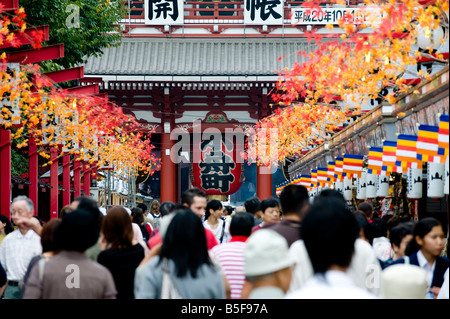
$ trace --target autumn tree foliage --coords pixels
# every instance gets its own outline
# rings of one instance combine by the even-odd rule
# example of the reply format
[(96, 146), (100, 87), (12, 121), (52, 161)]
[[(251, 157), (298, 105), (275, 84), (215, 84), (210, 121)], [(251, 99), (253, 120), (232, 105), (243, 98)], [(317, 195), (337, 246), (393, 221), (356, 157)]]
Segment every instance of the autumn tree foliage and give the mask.
[[(8, 68), (8, 62), (6, 53), (0, 51), (0, 99), (1, 103), (0, 116), (0, 124), (7, 129), (12, 129), (12, 139), (21, 141), (17, 144), (18, 148), (26, 147), (30, 143), (30, 139), (34, 139), (40, 150), (41, 156), (49, 159), (49, 149), (53, 147), (61, 147), (61, 154), (72, 154), (74, 159), (101, 166), (112, 166), (119, 171), (133, 171), (152, 172), (159, 168), (157, 160), (151, 152), (154, 147), (150, 142), (150, 133), (144, 135), (134, 117), (124, 114), (120, 108), (109, 102), (107, 98), (85, 95), (72, 95), (48, 80), (41, 72), (38, 65), (30, 65), (22, 66), (19, 71)], [(23, 8), (16, 10), (14, 14), (2, 12), (0, 7), (0, 15), (3, 23), (0, 32), (0, 47), (17, 47), (21, 46), (20, 39), (24, 36), (26, 15)], [(35, 33), (27, 37), (33, 48), (40, 48), (43, 34)]]
[[(316, 50), (309, 53), (297, 52), (309, 58), (306, 62), (281, 70), (279, 80), (271, 95), (278, 104), (274, 114), (258, 122), (256, 126), (256, 132), (249, 137), (249, 158), (265, 165), (283, 160), (286, 156), (297, 155), (308, 146), (323, 142), (346, 120), (346, 114), (357, 115), (362, 105), (372, 99), (377, 98), (381, 87), (388, 86), (396, 88), (384, 98), (387, 103), (395, 103), (397, 96), (411, 89), (402, 76), (411, 65), (415, 65), (419, 56), (430, 57), (448, 64), (442, 55), (430, 55), (434, 52), (431, 47), (424, 50), (418, 50), (416, 45), (418, 33), (423, 32), (430, 37), (430, 31), (449, 21), (444, 12), (448, 12), (449, 0), (422, 1), (414, 0), (375, 2), (371, 0), (365, 0), (365, 7), (372, 9), (367, 11), (366, 19), (357, 24), (351, 14), (346, 14), (339, 24), (342, 31), (337, 38), (325, 39), (315, 31), (306, 31), (305, 36), (316, 44)], [(310, 1), (303, 4), (310, 9), (321, 11), (320, 1)], [(332, 101), (338, 100), (353, 101), (351, 110), (345, 103), (336, 104)], [(428, 73), (420, 71), (415, 75), (424, 80), (430, 78)], [(268, 139), (270, 130), (278, 135), (277, 141)], [(326, 25), (331, 31), (335, 26)], [(339, 5), (346, 2), (335, 0)], [(258, 130), (268, 134), (257, 134)]]

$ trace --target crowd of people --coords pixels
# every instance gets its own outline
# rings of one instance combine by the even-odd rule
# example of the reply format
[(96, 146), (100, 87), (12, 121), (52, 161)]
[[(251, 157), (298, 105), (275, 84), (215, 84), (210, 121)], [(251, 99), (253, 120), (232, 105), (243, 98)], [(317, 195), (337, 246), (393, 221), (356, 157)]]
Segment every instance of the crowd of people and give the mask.
[(100, 207), (90, 198), (80, 197), (61, 210), (60, 217), (43, 223), (35, 216), (33, 202), (25, 196), (14, 197), (11, 206), (11, 220), (0, 214), (0, 296), (5, 299), (259, 299), (449, 299), (449, 264), (446, 246), (448, 238), (441, 223), (431, 216), (414, 222), (411, 218), (391, 215), (377, 216), (369, 202), (361, 203), (354, 212), (348, 206), (341, 193), (331, 189), (324, 190), (311, 202), (306, 188), (299, 185), (287, 185), (278, 198), (249, 198), (242, 207), (225, 206), (218, 200), (207, 200), (207, 195), (200, 189), (192, 188), (182, 194), (180, 203), (153, 201), (149, 207), (141, 203), (135, 207), (113, 206), (107, 209)]

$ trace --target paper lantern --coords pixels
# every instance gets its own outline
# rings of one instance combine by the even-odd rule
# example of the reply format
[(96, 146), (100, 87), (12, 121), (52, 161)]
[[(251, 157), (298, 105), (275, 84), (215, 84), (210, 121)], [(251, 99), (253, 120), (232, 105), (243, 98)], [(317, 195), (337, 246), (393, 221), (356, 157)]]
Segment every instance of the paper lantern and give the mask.
[(427, 175), (427, 197), (432, 198), (440, 198), (444, 197), (444, 179), (443, 181), (445, 170), (445, 164), (428, 162)]
[(376, 198), (376, 185), (378, 177), (377, 175), (367, 173), (366, 178), (366, 186), (367, 184), (366, 192), (366, 197), (369, 198)]
[(417, 199), (422, 198), (422, 191), (423, 187), (422, 178), (423, 171), (422, 169), (414, 168), (408, 168), (407, 175), (407, 196), (408, 198)]
[(419, 25), (418, 27), (417, 25), (417, 36), (416, 43), (417, 41), (417, 46), (422, 49), (426, 49), (429, 47), (436, 49), (441, 45), (441, 39), (445, 38), (445, 33), (443, 27), (441, 26), (435, 29), (433, 29), (427, 26), (428, 27), (423, 27)]
[(221, 147), (214, 144), (218, 142), (214, 139), (198, 142), (193, 145), (193, 150), (200, 153), (200, 162), (191, 164), (191, 173), (192, 185), (205, 191), (206, 195), (229, 195), (234, 193), (239, 189), (243, 182), (244, 172), (244, 166), (239, 159), (241, 152), (239, 145), (232, 142), (227, 137), (223, 137), (218, 143)]
[(343, 182), (341, 181), (337, 181), (335, 182), (334, 183), (334, 189), (342, 194), (343, 194)]
[(343, 195), (345, 200), (347, 201), (351, 201), (352, 199), (352, 178), (345, 177), (343, 183), (344, 188), (343, 189)]
[(316, 189), (318, 188), (314, 187), (313, 187), (309, 193), (309, 200), (311, 204), (313, 203), (316, 193)]
[(444, 193), (447, 195), (449, 195), (449, 180), (450, 182), (449, 173), (449, 157), (448, 155), (446, 161), (445, 165), (444, 180)]
[(376, 193), (377, 197), (388, 197), (389, 193), (389, 177), (387, 176), (378, 176), (377, 189)]
[(356, 197), (357, 199), (361, 199), (363, 200), (367, 198), (366, 195), (366, 191), (367, 187), (366, 178), (367, 173), (366, 172), (362, 172), (361, 175), (361, 177), (357, 179), (357, 192)]

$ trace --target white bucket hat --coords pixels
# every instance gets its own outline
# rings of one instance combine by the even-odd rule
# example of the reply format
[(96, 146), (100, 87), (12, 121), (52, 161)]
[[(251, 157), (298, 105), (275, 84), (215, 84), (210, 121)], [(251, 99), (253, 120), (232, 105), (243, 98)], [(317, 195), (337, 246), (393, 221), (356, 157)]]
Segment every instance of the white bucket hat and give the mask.
[(426, 296), (427, 288), (426, 271), (418, 266), (410, 264), (394, 264), (383, 270), (381, 276), (381, 298), (388, 299), (424, 299)]
[(244, 253), (245, 259), (245, 265), (244, 270), (246, 276), (258, 276), (272, 273), (291, 266), (295, 263), (289, 253), (288, 243), (285, 238), (273, 230), (265, 229), (261, 229), (252, 234), (247, 241)]

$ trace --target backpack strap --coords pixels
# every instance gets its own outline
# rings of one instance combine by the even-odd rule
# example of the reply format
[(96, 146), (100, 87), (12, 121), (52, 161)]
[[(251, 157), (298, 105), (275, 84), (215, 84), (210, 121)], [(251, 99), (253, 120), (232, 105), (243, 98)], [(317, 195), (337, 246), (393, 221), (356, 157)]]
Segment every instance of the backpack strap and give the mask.
[(222, 220), (223, 224), (222, 227), (222, 231), (220, 239), (220, 243), (222, 243), (224, 235), (225, 229), (225, 220), (221, 218), (219, 219)]

